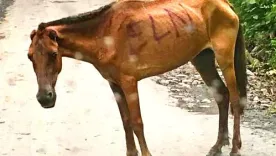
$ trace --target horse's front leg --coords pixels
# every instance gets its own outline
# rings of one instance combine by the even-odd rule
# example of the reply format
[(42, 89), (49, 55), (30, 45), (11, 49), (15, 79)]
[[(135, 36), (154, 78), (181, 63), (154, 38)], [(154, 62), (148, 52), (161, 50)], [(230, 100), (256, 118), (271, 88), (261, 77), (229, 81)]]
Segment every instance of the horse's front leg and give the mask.
[(114, 83), (110, 82), (109, 83), (114, 95), (119, 108), (120, 114), (122, 119), (123, 125), (125, 132), (126, 141), (127, 151), (127, 156), (138, 156), (138, 151), (137, 151), (134, 139), (133, 130), (130, 124), (130, 118), (129, 111), (126, 100), (125, 96), (121, 88), (121, 87)]
[(144, 133), (143, 123), (140, 110), (139, 98), (138, 93), (137, 83), (138, 83), (135, 77), (129, 76), (123, 76), (121, 79), (121, 84), (120, 84), (123, 90), (126, 97), (127, 105), (128, 103), (128, 108), (130, 113), (131, 125), (134, 131), (134, 132), (138, 139), (140, 146), (142, 154), (142, 156), (151, 156), (150, 152), (149, 152), (145, 138)]

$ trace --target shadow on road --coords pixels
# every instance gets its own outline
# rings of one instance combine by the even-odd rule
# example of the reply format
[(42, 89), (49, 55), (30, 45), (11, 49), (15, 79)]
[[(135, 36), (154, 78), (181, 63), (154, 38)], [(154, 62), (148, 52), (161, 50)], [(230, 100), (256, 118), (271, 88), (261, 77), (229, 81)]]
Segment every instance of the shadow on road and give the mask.
[[(0, 24), (2, 23), (4, 19), (7, 12), (7, 8), (13, 4), (14, 2), (14, 0), (0, 0)], [(3, 33), (1, 31), (0, 33), (0, 39), (4, 39), (5, 37)]]
[(3, 19), (5, 18), (6, 13), (6, 9), (14, 3), (14, 0), (0, 0), (0, 22), (4, 20)]

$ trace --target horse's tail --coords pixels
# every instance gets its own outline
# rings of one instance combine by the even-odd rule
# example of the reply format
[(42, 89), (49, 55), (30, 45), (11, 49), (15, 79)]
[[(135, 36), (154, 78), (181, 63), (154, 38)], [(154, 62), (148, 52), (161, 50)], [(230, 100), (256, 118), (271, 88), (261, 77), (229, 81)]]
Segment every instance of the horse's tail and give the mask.
[(246, 98), (247, 96), (246, 86), (247, 84), (246, 64), (245, 47), (245, 45), (242, 28), (240, 24), (240, 26), (236, 42), (235, 51), (235, 69), (236, 77), (238, 88), (240, 92), (240, 96)]
[(247, 81), (246, 64), (245, 45), (245, 44), (242, 27), (240, 23), (239, 28), (236, 41), (234, 58), (235, 74), (236, 75), (237, 87), (239, 91), (241, 99), (241, 113), (243, 113), (243, 110), (245, 106), (247, 97)]

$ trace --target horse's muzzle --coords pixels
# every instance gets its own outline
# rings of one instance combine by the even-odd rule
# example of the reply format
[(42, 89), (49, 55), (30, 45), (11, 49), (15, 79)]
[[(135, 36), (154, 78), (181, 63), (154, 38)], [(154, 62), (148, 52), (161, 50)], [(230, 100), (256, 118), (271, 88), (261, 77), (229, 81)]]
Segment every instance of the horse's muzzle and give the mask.
[(37, 93), (36, 97), (38, 101), (44, 109), (45, 108), (53, 108), (55, 105), (56, 98), (56, 94), (54, 90), (41, 90)]

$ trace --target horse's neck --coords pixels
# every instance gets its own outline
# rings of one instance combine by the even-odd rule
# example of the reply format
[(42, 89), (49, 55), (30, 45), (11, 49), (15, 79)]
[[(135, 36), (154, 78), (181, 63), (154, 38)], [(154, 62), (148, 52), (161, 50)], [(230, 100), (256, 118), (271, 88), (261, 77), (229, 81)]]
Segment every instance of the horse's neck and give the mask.
[(75, 30), (65, 33), (61, 33), (62, 38), (61, 39), (59, 43), (60, 50), (62, 51), (64, 57), (67, 57), (84, 61), (89, 62), (94, 62), (97, 51), (96, 37), (90, 36), (88, 35), (90, 34), (85, 34), (84, 35), (85, 31), (79, 31)]
[(92, 19), (94, 20), (89, 20), (84, 22), (73, 24), (67, 25), (53, 26), (52, 28), (56, 30), (61, 39), (59, 42), (59, 46), (61, 51), (62, 51), (64, 57), (69, 57), (75, 59), (80, 59), (87, 62), (94, 62), (97, 51), (96, 37), (100, 37), (98, 32), (97, 30), (100, 24), (99, 19)]

